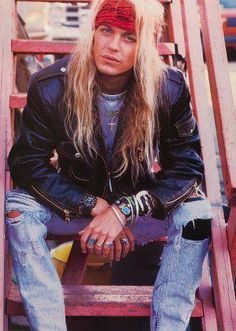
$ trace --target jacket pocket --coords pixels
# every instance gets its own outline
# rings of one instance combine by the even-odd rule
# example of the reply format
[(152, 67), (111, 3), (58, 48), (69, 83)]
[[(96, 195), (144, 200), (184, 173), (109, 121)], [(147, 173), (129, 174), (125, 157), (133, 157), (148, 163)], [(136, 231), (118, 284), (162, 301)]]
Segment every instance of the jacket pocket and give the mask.
[(56, 149), (57, 151), (59, 156), (61, 155), (67, 159), (72, 160), (77, 160), (82, 157), (81, 156), (76, 149), (73, 143), (74, 142), (66, 141), (62, 141), (59, 146), (58, 145)]
[(195, 130), (196, 122), (195, 118), (192, 116), (191, 118), (186, 121), (180, 123), (176, 123), (175, 126), (177, 130), (179, 137), (189, 137), (193, 135)]

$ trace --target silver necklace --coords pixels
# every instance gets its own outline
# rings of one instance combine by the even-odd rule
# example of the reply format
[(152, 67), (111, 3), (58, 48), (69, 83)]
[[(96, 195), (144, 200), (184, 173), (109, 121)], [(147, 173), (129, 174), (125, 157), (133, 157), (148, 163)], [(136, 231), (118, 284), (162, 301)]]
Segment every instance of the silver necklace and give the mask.
[(128, 91), (125, 91), (121, 93), (122, 94), (112, 96), (102, 93), (101, 95), (102, 97), (109, 109), (105, 109), (106, 113), (106, 114), (109, 119), (108, 125), (110, 129), (110, 131), (114, 131), (113, 130), (116, 125), (116, 121), (119, 115), (119, 113), (122, 107), (122, 104), (121, 107), (120, 106), (118, 110), (111, 110), (111, 108), (109, 104), (109, 101), (117, 101), (122, 99), (126, 93)]

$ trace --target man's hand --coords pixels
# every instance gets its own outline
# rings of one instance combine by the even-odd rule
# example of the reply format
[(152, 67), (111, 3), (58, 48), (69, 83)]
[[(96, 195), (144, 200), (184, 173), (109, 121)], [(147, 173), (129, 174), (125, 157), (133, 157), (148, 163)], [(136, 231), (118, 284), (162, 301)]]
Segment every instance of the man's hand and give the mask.
[[(81, 247), (84, 254), (88, 251), (97, 255), (103, 255), (104, 257), (108, 257), (111, 250), (113, 246), (113, 242), (117, 236), (123, 229), (123, 228), (116, 215), (113, 210), (109, 206), (103, 211), (96, 216), (94, 218), (84, 230), (80, 232), (81, 236)], [(120, 211), (117, 206), (116, 209), (125, 225), (125, 217)], [(101, 208), (105, 207), (105, 205), (101, 205)]]
[(109, 207), (109, 205), (107, 201), (101, 198), (97, 197), (97, 202), (94, 208), (92, 209), (91, 216), (94, 217), (98, 215), (104, 211)]
[(125, 227), (125, 229), (120, 232), (114, 241), (114, 247), (111, 251), (109, 256), (111, 259), (111, 260), (115, 259), (118, 263), (120, 261), (121, 257), (126, 257), (130, 251), (133, 252), (135, 248), (135, 238), (133, 235), (132, 231), (127, 227)]

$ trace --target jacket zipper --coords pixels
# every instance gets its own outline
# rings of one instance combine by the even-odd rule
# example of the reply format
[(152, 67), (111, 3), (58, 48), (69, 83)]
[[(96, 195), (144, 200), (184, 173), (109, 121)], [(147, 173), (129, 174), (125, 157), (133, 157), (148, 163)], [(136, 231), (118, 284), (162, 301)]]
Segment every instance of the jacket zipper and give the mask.
[(194, 182), (193, 186), (190, 187), (185, 193), (178, 197), (170, 201), (167, 201), (165, 204), (165, 205), (167, 208), (167, 209), (171, 208), (172, 205), (177, 203), (180, 202), (181, 202), (191, 195), (196, 189), (198, 185), (197, 182)]
[[(109, 189), (112, 194), (113, 191), (111, 177), (111, 173), (108, 168), (107, 165), (106, 161), (103, 157), (101, 153), (97, 152), (99, 156), (100, 156), (103, 161), (106, 171), (107, 178), (106, 179), (106, 184), (108, 183)], [(106, 189), (106, 187), (107, 185), (105, 185), (102, 196), (104, 196)]]
[(109, 171), (108, 173), (108, 183), (110, 192), (113, 193), (112, 181), (111, 177), (111, 173)]
[(44, 195), (46, 194), (44, 194), (33, 185), (30, 187), (40, 196), (44, 199), (48, 201), (50, 205), (51, 204), (52, 205), (61, 211), (62, 214), (64, 214), (64, 219), (66, 223), (70, 223), (71, 221), (70, 215), (70, 211), (69, 210), (62, 207), (57, 203), (56, 203), (51, 199), (47, 199), (49, 198)]
[(77, 180), (87, 182), (90, 180), (88, 179), (84, 179), (77, 176), (71, 168), (70, 168), (69, 172), (73, 178), (75, 178)]

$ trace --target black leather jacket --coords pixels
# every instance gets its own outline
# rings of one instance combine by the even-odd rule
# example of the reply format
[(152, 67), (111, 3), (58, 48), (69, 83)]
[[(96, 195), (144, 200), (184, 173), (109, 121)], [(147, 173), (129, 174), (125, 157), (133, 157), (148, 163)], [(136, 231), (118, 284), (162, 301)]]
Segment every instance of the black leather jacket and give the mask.
[[(111, 201), (122, 195), (134, 193), (146, 188), (157, 197), (158, 205), (154, 212), (154, 216), (161, 219), (165, 218), (167, 214), (192, 194), (202, 179), (203, 169), (203, 163), (199, 155), (200, 151), (200, 146), (198, 128), (191, 109), (189, 92), (183, 75), (180, 71), (169, 68), (165, 85), (163, 91), (169, 103), (168, 110), (163, 111), (159, 117), (161, 130), (158, 146), (155, 147), (161, 168), (157, 174), (147, 171), (139, 177), (136, 184), (132, 185), (130, 169), (119, 178), (114, 178), (114, 170), (119, 160), (115, 157), (109, 170), (105, 160), (105, 150), (102, 135), (99, 129), (99, 125), (95, 124), (95, 134), (98, 151), (98, 158), (85, 161), (76, 151), (64, 128), (64, 122), (66, 110), (61, 100), (64, 92), (65, 75), (68, 58), (64, 58), (51, 66), (33, 75), (30, 83), (26, 106), (22, 116), (22, 125), (20, 135), (13, 146), (8, 159), (12, 178), (15, 184), (25, 189), (38, 199), (39, 201), (53, 210), (67, 221), (78, 215), (78, 205), (83, 194), (88, 191)], [(49, 161), (55, 148), (59, 156), (59, 169), (55, 169)], [(114, 150), (122, 127), (119, 123), (114, 144)]]

